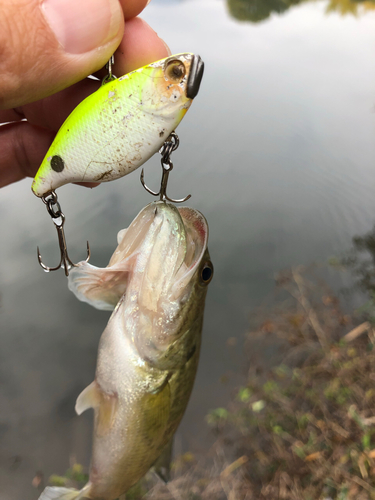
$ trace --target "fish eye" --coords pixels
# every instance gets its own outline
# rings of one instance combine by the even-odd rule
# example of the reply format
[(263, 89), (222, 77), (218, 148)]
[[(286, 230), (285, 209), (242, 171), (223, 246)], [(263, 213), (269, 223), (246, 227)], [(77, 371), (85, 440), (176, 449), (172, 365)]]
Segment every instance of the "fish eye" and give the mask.
[(184, 77), (186, 73), (186, 70), (184, 65), (181, 61), (177, 60), (173, 60), (168, 62), (166, 67), (165, 70), (165, 75), (168, 80), (173, 82), (174, 83), (179, 83)]
[(213, 270), (213, 265), (211, 261), (206, 261), (202, 267), (200, 273), (200, 278), (201, 284), (206, 285), (212, 280), (213, 274), (214, 268)]

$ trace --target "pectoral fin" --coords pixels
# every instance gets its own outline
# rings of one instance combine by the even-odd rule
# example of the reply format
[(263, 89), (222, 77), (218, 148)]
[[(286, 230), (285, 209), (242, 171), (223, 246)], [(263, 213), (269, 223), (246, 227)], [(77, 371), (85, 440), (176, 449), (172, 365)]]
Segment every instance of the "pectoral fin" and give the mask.
[(86, 302), (98, 309), (105, 310), (113, 310), (121, 296), (125, 293), (131, 265), (130, 259), (108, 268), (100, 268), (93, 266), (86, 262), (82, 263), (77, 267), (72, 268), (69, 274), (68, 285), (69, 289), (74, 293), (79, 300)]
[(76, 401), (75, 410), (78, 415), (80, 415), (88, 409), (92, 408), (96, 408), (100, 405), (101, 399), (100, 390), (96, 382), (94, 381), (81, 392)]
[(77, 414), (79, 415), (91, 407), (95, 410), (95, 432), (100, 436), (104, 435), (112, 426), (117, 411), (118, 401), (117, 394), (108, 394), (102, 390), (96, 381), (94, 381), (87, 387), (86, 387), (78, 397), (75, 408)]

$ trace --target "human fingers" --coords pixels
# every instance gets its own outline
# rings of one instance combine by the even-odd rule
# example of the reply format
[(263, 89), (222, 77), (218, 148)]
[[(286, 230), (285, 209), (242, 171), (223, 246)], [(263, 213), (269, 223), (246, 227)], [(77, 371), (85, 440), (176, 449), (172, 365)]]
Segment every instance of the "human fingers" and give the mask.
[[(0, 127), (2, 136), (4, 140), (0, 152), (0, 188), (12, 183), (16, 182), (26, 177), (33, 177), (40, 165), (45, 155), (45, 153), (53, 139), (54, 133), (48, 130), (33, 126), (24, 121), (16, 123), (10, 123)], [(79, 183), (87, 187), (95, 187), (99, 183)]]
[(24, 121), (3, 125), (0, 128), (1, 137), (0, 158), (0, 187), (2, 187), (22, 179), (26, 176), (33, 176), (40, 164), (54, 136), (54, 132), (34, 126)]
[[(120, 45), (115, 54), (115, 61), (114, 74), (120, 76), (151, 62), (168, 56), (169, 50), (165, 43), (152, 29), (147, 23), (139, 18), (134, 18), (126, 22), (124, 35)], [(100, 82), (89, 79), (86, 79), (56, 94), (42, 100), (12, 110), (14, 120), (24, 118), (31, 124), (57, 131), (63, 122), (73, 109), (86, 97), (93, 92), (100, 86)], [(6, 113), (10, 116), (10, 110), (0, 112), (0, 121), (8, 121), (4, 118)], [(2, 143), (1, 130), (0, 126), (0, 149)], [(106, 74), (102, 72), (101, 77)]]
[(151, 0), (119, 0), (123, 10), (125, 19), (127, 20), (132, 18), (140, 14), (142, 11), (150, 1)]
[[(124, 13), (118, 0), (88, 0), (84, 2), (77, 0), (27, 0), (1, 1), (0, 32), (0, 109), (13, 108), (49, 95), (69, 86), (104, 66), (121, 41), (124, 28)], [(131, 14), (135, 7), (142, 8), (146, 0), (129, 0), (129, 7), (125, 15)]]
[[(138, 16), (126, 22), (124, 35), (118, 48), (115, 54), (115, 62), (113, 71), (117, 76), (121, 76), (131, 71), (150, 63), (166, 57), (171, 54), (169, 47), (147, 23)], [(100, 77), (104, 75), (102, 70), (95, 74)]]
[[(70, 112), (86, 97), (97, 89), (101, 82), (86, 79), (56, 94), (42, 100), (11, 110), (0, 110), (0, 121), (9, 121), (27, 118), (27, 122), (14, 123), (0, 127), (0, 187), (19, 180), (25, 176), (34, 176), (42, 161), (53, 139), (54, 135)], [(115, 70), (118, 75), (122, 75), (143, 65), (164, 57), (168, 56), (168, 49), (165, 44), (145, 22), (139, 19), (131, 19), (126, 25), (124, 36), (115, 58), (117, 62)]]

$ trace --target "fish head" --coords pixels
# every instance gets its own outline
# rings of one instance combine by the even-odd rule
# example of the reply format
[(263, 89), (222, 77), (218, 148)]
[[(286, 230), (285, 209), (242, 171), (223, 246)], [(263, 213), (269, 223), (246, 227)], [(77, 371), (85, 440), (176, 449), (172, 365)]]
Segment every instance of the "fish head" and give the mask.
[(181, 354), (186, 346), (185, 337), (200, 331), (203, 317), (204, 303), (208, 285), (213, 275), (213, 268), (207, 248), (208, 236), (208, 227), (206, 219), (199, 211), (188, 207), (177, 208), (172, 204), (162, 201), (150, 203), (141, 211), (128, 228), (118, 233), (118, 245), (107, 267), (101, 269), (84, 262), (71, 270), (69, 277), (69, 287), (78, 298), (100, 309), (110, 309), (116, 306), (112, 316), (117, 330), (127, 337), (137, 356), (153, 365), (168, 369), (175, 362), (176, 353)]
[(137, 215), (128, 228), (120, 230), (117, 236), (118, 245), (105, 268), (98, 268), (84, 261), (80, 263), (70, 271), (68, 282), (69, 289), (81, 300), (86, 302), (98, 309), (110, 310), (116, 306), (123, 295), (130, 295), (129, 289), (133, 288), (138, 300), (148, 304), (146, 309), (156, 309), (159, 298), (162, 289), (169, 288), (169, 283), (183, 262), (186, 249), (186, 239), (185, 228), (179, 212), (173, 205), (161, 201), (149, 204)]
[(125, 314), (126, 332), (130, 332), (139, 356), (148, 362), (162, 369), (172, 368), (176, 360), (176, 352), (179, 358), (189, 354), (183, 352), (186, 345), (192, 342), (186, 338), (196, 330), (200, 334), (203, 317), (204, 303), (208, 285), (212, 278), (213, 268), (207, 248), (208, 234), (208, 225), (203, 215), (195, 209), (184, 207), (178, 209), (173, 205), (163, 202), (153, 204), (155, 212), (154, 220), (145, 239), (139, 256), (133, 270), (133, 275), (125, 295), (127, 302), (131, 299), (138, 304), (136, 308), (127, 307)]

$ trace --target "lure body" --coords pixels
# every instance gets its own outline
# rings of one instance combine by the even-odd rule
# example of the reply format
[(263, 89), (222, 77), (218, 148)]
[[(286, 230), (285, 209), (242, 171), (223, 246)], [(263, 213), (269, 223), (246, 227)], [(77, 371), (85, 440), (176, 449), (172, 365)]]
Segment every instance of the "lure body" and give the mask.
[(46, 488), (39, 500), (55, 499), (64, 500), (79, 499), (114, 500), (124, 493), (144, 475), (166, 449), (184, 413), (193, 385), (198, 363), (205, 297), (212, 270), (207, 249), (208, 227), (204, 218), (198, 211), (185, 207), (181, 208), (162, 202), (155, 202), (144, 208), (127, 230), (119, 233), (119, 244), (107, 268), (99, 269), (85, 263), (73, 269), (69, 277), (69, 286), (78, 297), (99, 308), (112, 307), (119, 300), (100, 341), (95, 379), (77, 399), (76, 409), (79, 414), (91, 406), (95, 412), (92, 461), (89, 482), (80, 492), (63, 488)]
[(32, 184), (32, 190), (36, 196), (41, 197), (62, 185), (73, 182), (107, 182), (126, 175), (140, 166), (158, 151), (171, 132), (177, 127), (198, 91), (203, 72), (203, 64), (199, 56), (186, 53), (169, 57), (146, 66), (105, 84), (79, 104), (68, 117), (59, 130), (40, 167)]

